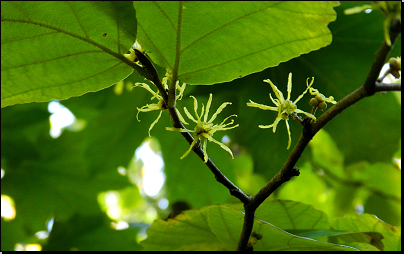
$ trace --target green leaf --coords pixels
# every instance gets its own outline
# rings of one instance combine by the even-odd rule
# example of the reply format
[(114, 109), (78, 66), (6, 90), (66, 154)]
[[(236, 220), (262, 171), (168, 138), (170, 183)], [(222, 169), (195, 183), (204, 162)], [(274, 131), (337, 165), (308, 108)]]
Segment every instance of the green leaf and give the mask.
[[(361, 232), (366, 234), (359, 238), (355, 235), (348, 237), (339, 238), (343, 243), (358, 242), (364, 242), (369, 243), (376, 246), (381, 250), (388, 251), (401, 251), (401, 227), (392, 226), (382, 221), (375, 216), (370, 214), (354, 215), (349, 214), (342, 218), (334, 218), (331, 222), (334, 229), (338, 230), (342, 230), (354, 232)], [(374, 232), (382, 234), (383, 239), (375, 237), (377, 235), (366, 233), (369, 232)]]
[(173, 218), (169, 218), (165, 220), (161, 219), (155, 220), (150, 228), (146, 232), (148, 236), (141, 244), (146, 251), (162, 251), (179, 250), (186, 251), (195, 250), (216, 251), (225, 249), (221, 242), (217, 239), (215, 234), (213, 234), (208, 224), (208, 213), (209, 207), (204, 207), (204, 208), (185, 211)]
[(125, 54), (134, 42), (136, 34), (136, 21), (135, 12), (130, 2), (2, 2), (1, 31), (1, 45), (2, 49), (1, 62), (1, 107), (23, 103), (48, 101), (52, 99), (65, 99), (75, 96), (79, 96), (90, 91), (97, 91), (118, 82), (129, 75), (134, 70), (123, 62)]
[[(217, 205), (190, 210), (184, 212), (173, 218), (169, 218), (165, 220), (159, 219), (155, 221), (151, 227), (147, 230), (148, 238), (140, 243), (147, 250), (236, 250), (239, 237), (241, 233), (244, 217), (243, 213), (233, 204), (228, 204), (224, 205)], [(254, 250), (354, 250), (351, 248), (318, 241), (293, 235), (281, 229), (261, 220), (255, 220), (254, 224), (254, 228), (257, 233), (262, 234), (263, 238), (254, 246)], [(307, 225), (311, 228), (317, 228), (316, 223), (308, 222), (307, 224), (305, 221), (313, 210), (309, 206), (295, 202), (285, 202), (282, 204), (291, 204), (282, 209), (290, 210), (295, 223), (301, 220), (298, 227)], [(266, 208), (271, 207), (270, 202)], [(299, 217), (299, 213), (305, 215)], [(286, 214), (285, 218), (291, 214)]]
[(228, 81), (253, 73), (258, 72), (309, 52), (330, 45), (332, 37), (327, 25), (337, 18), (332, 7), (338, 6), (337, 2), (233, 2), (205, 2), (201, 1), (179, 2), (170, 1), (166, 2), (149, 2), (135, 1), (134, 6), (136, 10), (138, 22), (138, 35), (137, 40), (155, 63), (165, 68), (171, 69), (182, 82), (193, 84), (210, 84)]
[[(349, 248), (328, 243), (320, 242), (311, 239), (298, 237), (268, 223), (261, 220), (255, 220), (254, 227), (255, 232), (262, 235), (262, 239), (258, 240), (256, 245), (253, 246), (255, 250), (261, 251), (276, 250), (354, 250)], [(241, 227), (242, 229), (244, 215), (240, 210), (224, 206), (211, 206), (209, 209), (208, 219), (210, 227), (220, 241), (226, 246), (226, 250), (235, 250), (241, 233)]]

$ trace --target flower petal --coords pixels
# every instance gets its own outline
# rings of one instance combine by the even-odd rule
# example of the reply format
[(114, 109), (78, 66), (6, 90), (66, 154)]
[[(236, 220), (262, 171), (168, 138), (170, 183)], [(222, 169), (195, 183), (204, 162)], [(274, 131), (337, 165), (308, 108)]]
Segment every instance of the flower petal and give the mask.
[(228, 151), (234, 160), (234, 158), (232, 152), (227, 146), (211, 137), (212, 136), (207, 136), (207, 138), (208, 140), (217, 144), (221, 146), (221, 148), (227, 151), (227, 153)]
[(289, 73), (288, 79), (287, 90), (287, 94), (288, 92), (287, 97), (286, 101), (287, 100), (290, 100), (290, 97), (292, 89), (292, 73)]
[(313, 119), (315, 122), (316, 118), (316, 117), (310, 113), (305, 112), (299, 109), (295, 109), (294, 112), (296, 113), (300, 113), (304, 114), (309, 117)]
[(176, 100), (181, 100), (183, 96), (183, 93), (186, 87), (186, 83), (182, 83), (184, 84), (181, 86), (179, 86), (179, 81), (177, 81), (176, 86), (176, 87), (179, 91), (179, 93), (176, 97)]
[(210, 94), (206, 107), (206, 110), (203, 121), (206, 122), (207, 122), (209, 110), (211, 105), (212, 99), (212, 94)]
[(261, 108), (259, 109), (267, 110), (278, 111), (278, 108), (277, 107), (273, 107), (257, 103), (256, 103), (251, 100), (249, 101), (251, 102), (247, 103), (247, 106)]
[(134, 87), (141, 87), (145, 89), (151, 93), (152, 94), (153, 94), (152, 100), (153, 99), (156, 97), (159, 99), (161, 99), (161, 96), (157, 95), (157, 93), (152, 90), (149, 85), (148, 85), (144, 83), (138, 83), (140, 82), (136, 83), (135, 82)]
[(193, 118), (193, 117), (189, 112), (186, 107), (184, 107), (184, 111), (188, 118), (194, 122), (197, 123), (199, 122)]
[(197, 141), (199, 139), (194, 139), (190, 146), (190, 148), (179, 158), (181, 159), (185, 158), (190, 152)]
[(206, 163), (208, 159), (207, 150), (207, 140), (205, 138), (203, 145), (203, 149), (202, 147), (203, 151), (204, 157), (204, 162)]
[(227, 117), (223, 120), (221, 124), (218, 125), (221, 126), (226, 126), (231, 124), (235, 121), (233, 120), (231, 120), (231, 122), (227, 124), (224, 124), (226, 120), (233, 116), (238, 117), (236, 116), (238, 115), (235, 114), (231, 115)]
[(279, 107), (280, 103), (278, 99), (273, 99), (271, 95), (271, 92), (269, 95), (272, 102), (278, 107)]
[(215, 120), (218, 114), (222, 112), (222, 111), (227, 105), (231, 105), (233, 103), (227, 102), (226, 102), (222, 104), (212, 116), (210, 120), (209, 119), (209, 123), (210, 123), (214, 122), (212, 121)]
[(282, 120), (282, 118), (281, 117), (277, 117), (274, 122), (273, 125), (273, 131), (275, 134), (277, 126), (280, 120)]
[(166, 127), (166, 130), (172, 131), (187, 132), (194, 132), (194, 130), (190, 130), (185, 128), (178, 128), (170, 127)]
[[(200, 117), (198, 116), (197, 109), (198, 108), (197, 99), (193, 96), (191, 94), (190, 98), (191, 96), (194, 100), (194, 111), (197, 118), (199, 121)], [(184, 109), (185, 111), (185, 106)], [(197, 122), (196, 120), (195, 122)]]
[(284, 100), (285, 100), (283, 96), (283, 93), (274, 85), (270, 79), (265, 80), (263, 81), (266, 82), (270, 84), (276, 96), (280, 101), (281, 104)]
[(158, 121), (159, 120), (161, 116), (163, 111), (160, 111), (160, 112), (157, 118), (150, 126), (148, 132), (149, 136), (151, 136), (150, 133), (151, 130)]
[(175, 109), (176, 111), (180, 120), (183, 124), (189, 125), (182, 116), (180, 112), (176, 107)]
[(288, 137), (289, 137), (287, 149), (289, 149), (291, 144), (291, 137), (290, 128), (287, 120), (285, 120), (286, 125), (288, 133)]

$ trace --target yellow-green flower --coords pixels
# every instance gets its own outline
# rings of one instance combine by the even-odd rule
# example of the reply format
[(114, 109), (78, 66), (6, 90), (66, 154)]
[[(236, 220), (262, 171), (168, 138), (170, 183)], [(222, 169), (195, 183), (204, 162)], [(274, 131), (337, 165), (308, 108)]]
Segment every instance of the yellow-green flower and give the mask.
[[(158, 99), (158, 102), (154, 104), (148, 104), (139, 108), (137, 108), (138, 112), (137, 115), (137, 120), (140, 121), (138, 117), (139, 112), (147, 112), (157, 110), (161, 110), (157, 118), (150, 126), (148, 132), (148, 133), (150, 137), (150, 132), (151, 130), (161, 117), (163, 110), (167, 110), (167, 107), (165, 102), (161, 95), (159, 95), (159, 91), (155, 92), (150, 88), (150, 86), (144, 83), (137, 83), (133, 86), (136, 87), (141, 87), (145, 89), (151, 93), (153, 95), (151, 99), (152, 100), (156, 98)], [(179, 86), (179, 81), (177, 81), (176, 86), (176, 87), (179, 91), (179, 93), (176, 97), (177, 100), (181, 100), (185, 89), (186, 85), (184, 82), (182, 86)], [(178, 110), (176, 110), (180, 119), (184, 124), (188, 124), (184, 119)], [(167, 89), (167, 78), (163, 78), (163, 84), (166, 89)]]
[(224, 144), (216, 140), (211, 136), (217, 131), (222, 131), (235, 128), (239, 126), (238, 124), (230, 127), (225, 127), (232, 124), (233, 124), (235, 120), (231, 120), (231, 122), (226, 124), (225, 123), (230, 117), (234, 116), (238, 116), (234, 114), (226, 118), (219, 124), (214, 125), (212, 122), (216, 119), (217, 115), (228, 105), (232, 105), (230, 102), (226, 102), (221, 105), (208, 121), (208, 115), (210, 107), (212, 100), (212, 95), (211, 93), (205, 108), (202, 103), (202, 108), (199, 116), (197, 112), (198, 106), (197, 99), (193, 96), (189, 96), (194, 99), (194, 111), (196, 116), (196, 120), (184, 106), (184, 111), (188, 118), (197, 124), (194, 130), (183, 129), (181, 128), (166, 127), (166, 129), (171, 131), (188, 132), (193, 132), (194, 140), (191, 144), (189, 149), (182, 155), (180, 159), (182, 159), (188, 155), (196, 143), (204, 140), (202, 148), (204, 155), (204, 162), (206, 163), (208, 159), (207, 150), (206, 152), (207, 144), (208, 140), (217, 144), (221, 146), (225, 150), (233, 157), (231, 150)]
[(263, 81), (270, 84), (274, 92), (277, 99), (272, 98), (271, 94), (269, 94), (271, 100), (275, 105), (276, 107), (269, 106), (261, 104), (256, 103), (250, 100), (250, 102), (246, 106), (261, 108), (259, 109), (277, 111), (278, 115), (275, 120), (273, 124), (269, 125), (259, 125), (259, 128), (273, 128), (274, 134), (277, 126), (280, 120), (285, 120), (289, 138), (287, 149), (289, 149), (291, 143), (291, 139), (290, 128), (288, 123), (289, 115), (300, 113), (304, 114), (312, 119), (316, 120), (315, 116), (309, 113), (303, 111), (297, 108), (296, 104), (304, 95), (309, 89), (314, 81), (314, 77), (309, 85), (306, 79), (307, 88), (294, 102), (290, 100), (290, 97), (292, 89), (292, 73), (290, 73), (288, 78), (287, 91), (287, 98), (285, 99), (282, 92), (273, 84), (271, 80), (268, 79)]

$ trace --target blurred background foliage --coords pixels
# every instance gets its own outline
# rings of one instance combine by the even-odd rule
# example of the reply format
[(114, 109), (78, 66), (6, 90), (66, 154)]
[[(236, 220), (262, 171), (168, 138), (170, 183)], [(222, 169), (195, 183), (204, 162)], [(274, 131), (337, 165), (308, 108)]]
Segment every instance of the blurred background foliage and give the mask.
[[(49, 103), (34, 103), (1, 108), (1, 133), (2, 201), (1, 250), (26, 249), (40, 247), (45, 250), (140, 250), (139, 241), (146, 237), (145, 231), (156, 218), (165, 218), (186, 209), (238, 201), (223, 187), (195, 154), (179, 159), (189, 146), (180, 134), (166, 131), (165, 127), (171, 126), (171, 117), (165, 111), (148, 138), (147, 131), (159, 112), (140, 113), (138, 122), (136, 108), (150, 103), (151, 94), (140, 88), (131, 88), (135, 82), (145, 82), (136, 72), (124, 81), (104, 90), (59, 102), (74, 114), (75, 122), (64, 129), (59, 137), (51, 137)], [(383, 14), (378, 11), (345, 16), (342, 10), (362, 4), (357, 2), (343, 2), (336, 9), (338, 19), (329, 25), (334, 38), (331, 45), (274, 67), (230, 82), (208, 86), (187, 86), (183, 100), (176, 105), (182, 113), (184, 106), (192, 110), (193, 102), (189, 95), (197, 97), (199, 103), (206, 103), (210, 92), (213, 96), (211, 111), (216, 110), (224, 101), (233, 102), (217, 118), (218, 123), (231, 114), (237, 114), (236, 123), (241, 124), (238, 128), (216, 134), (215, 139), (225, 142), (232, 150), (235, 157), (232, 161), (228, 153), (212, 142), (207, 145), (208, 154), (222, 172), (246, 193), (253, 195), (276, 174), (288, 156), (286, 127), (280, 122), (276, 133), (257, 126), (271, 124), (277, 113), (246, 107), (249, 98), (258, 103), (271, 105), (268, 94), (272, 92), (270, 85), (261, 81), (269, 78), (285, 94), (288, 73), (293, 72), (292, 100), (304, 91), (306, 78), (315, 77), (313, 86), (327, 96), (332, 95), (338, 101), (363, 83), (383, 38)], [(401, 92), (376, 93), (350, 107), (328, 124), (315, 137), (297, 164), (302, 174), (282, 186), (268, 199), (287, 199), (309, 204), (326, 213), (330, 219), (348, 214), (369, 213), (394, 226), (401, 226)], [(299, 138), (302, 128), (297, 122), (291, 120), (292, 148)], [(299, 109), (310, 112), (307, 95), (299, 103)], [(391, 56), (401, 56), (401, 36)], [(157, 169), (150, 169), (150, 162), (157, 163)], [(138, 148), (146, 142), (151, 149)], [(149, 157), (141, 156), (141, 151), (148, 151)], [(3, 214), (3, 207), (9, 207), (8, 212)], [(160, 77), (166, 72), (160, 68)]]

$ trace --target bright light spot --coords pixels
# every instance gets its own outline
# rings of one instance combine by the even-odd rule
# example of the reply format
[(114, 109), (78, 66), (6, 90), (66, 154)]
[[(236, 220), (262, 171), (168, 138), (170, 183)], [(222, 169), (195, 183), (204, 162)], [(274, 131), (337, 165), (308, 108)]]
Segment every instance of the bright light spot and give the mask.
[(121, 209), (118, 204), (118, 202), (120, 198), (120, 196), (118, 192), (110, 191), (105, 194), (105, 199), (107, 207), (108, 207), (107, 212), (108, 216), (113, 219), (118, 219), (121, 213)]
[(53, 227), (54, 222), (54, 218), (52, 217), (47, 223), (47, 229), (48, 233), (50, 233)]
[(121, 175), (125, 176), (127, 172), (127, 170), (123, 167), (118, 167), (118, 173)]
[(118, 223), (114, 223), (114, 228), (117, 230), (123, 230), (129, 228), (129, 224), (125, 221), (119, 221)]
[(159, 198), (158, 204), (159, 208), (163, 210), (167, 208), (169, 204), (169, 201), (165, 198), (161, 198), (160, 200)]
[(355, 206), (355, 209), (358, 214), (363, 214), (364, 212), (364, 208), (362, 204), (359, 204)]
[(1, 179), (4, 177), (5, 173), (5, 172), (2, 168), (1, 170)]
[(370, 9), (367, 9), (363, 12), (367, 13), (371, 13), (372, 11), (372, 9), (368, 8)]
[(50, 234), (46, 231), (39, 231), (34, 235), (39, 239), (46, 239), (49, 235)]
[(107, 192), (105, 196), (106, 202), (108, 206), (113, 206), (117, 204), (119, 196), (119, 193), (111, 191), (112, 192)]
[(13, 220), (15, 217), (16, 216), (16, 212), (13, 199), (11, 197), (2, 194), (1, 197), (1, 217), (3, 217), (6, 221), (9, 220)]
[(396, 165), (401, 171), (401, 158), (394, 158), (394, 160), (396, 164)]
[(120, 207), (116, 206), (108, 208), (107, 213), (110, 218), (114, 219), (118, 219), (120, 217), (121, 213), (121, 211)]
[(135, 152), (135, 159), (141, 159), (143, 163), (142, 173), (143, 179), (142, 178), (143, 184), (143, 189), (146, 195), (153, 197), (157, 196), (165, 181), (165, 176), (162, 170), (163, 170), (164, 163), (161, 156), (155, 153), (150, 148), (148, 142), (144, 142)]
[(38, 244), (25, 244), (17, 243), (14, 248), (15, 251), (40, 251), (42, 250), (42, 246)]
[(75, 119), (75, 116), (71, 113), (69, 109), (68, 109), (62, 105), (57, 101), (54, 100), (48, 103), (48, 111), (53, 114), (49, 117), (50, 121), (50, 126), (51, 124), (50, 134), (52, 138), (56, 138), (60, 136), (62, 132), (63, 128), (64, 128), (74, 123)]
[(222, 139), (222, 143), (224, 143), (225, 144), (230, 142), (231, 141), (229, 137), (230, 136), (224, 135)]
[(38, 244), (27, 244), (25, 247), (25, 251), (40, 251), (42, 250), (42, 246)]

